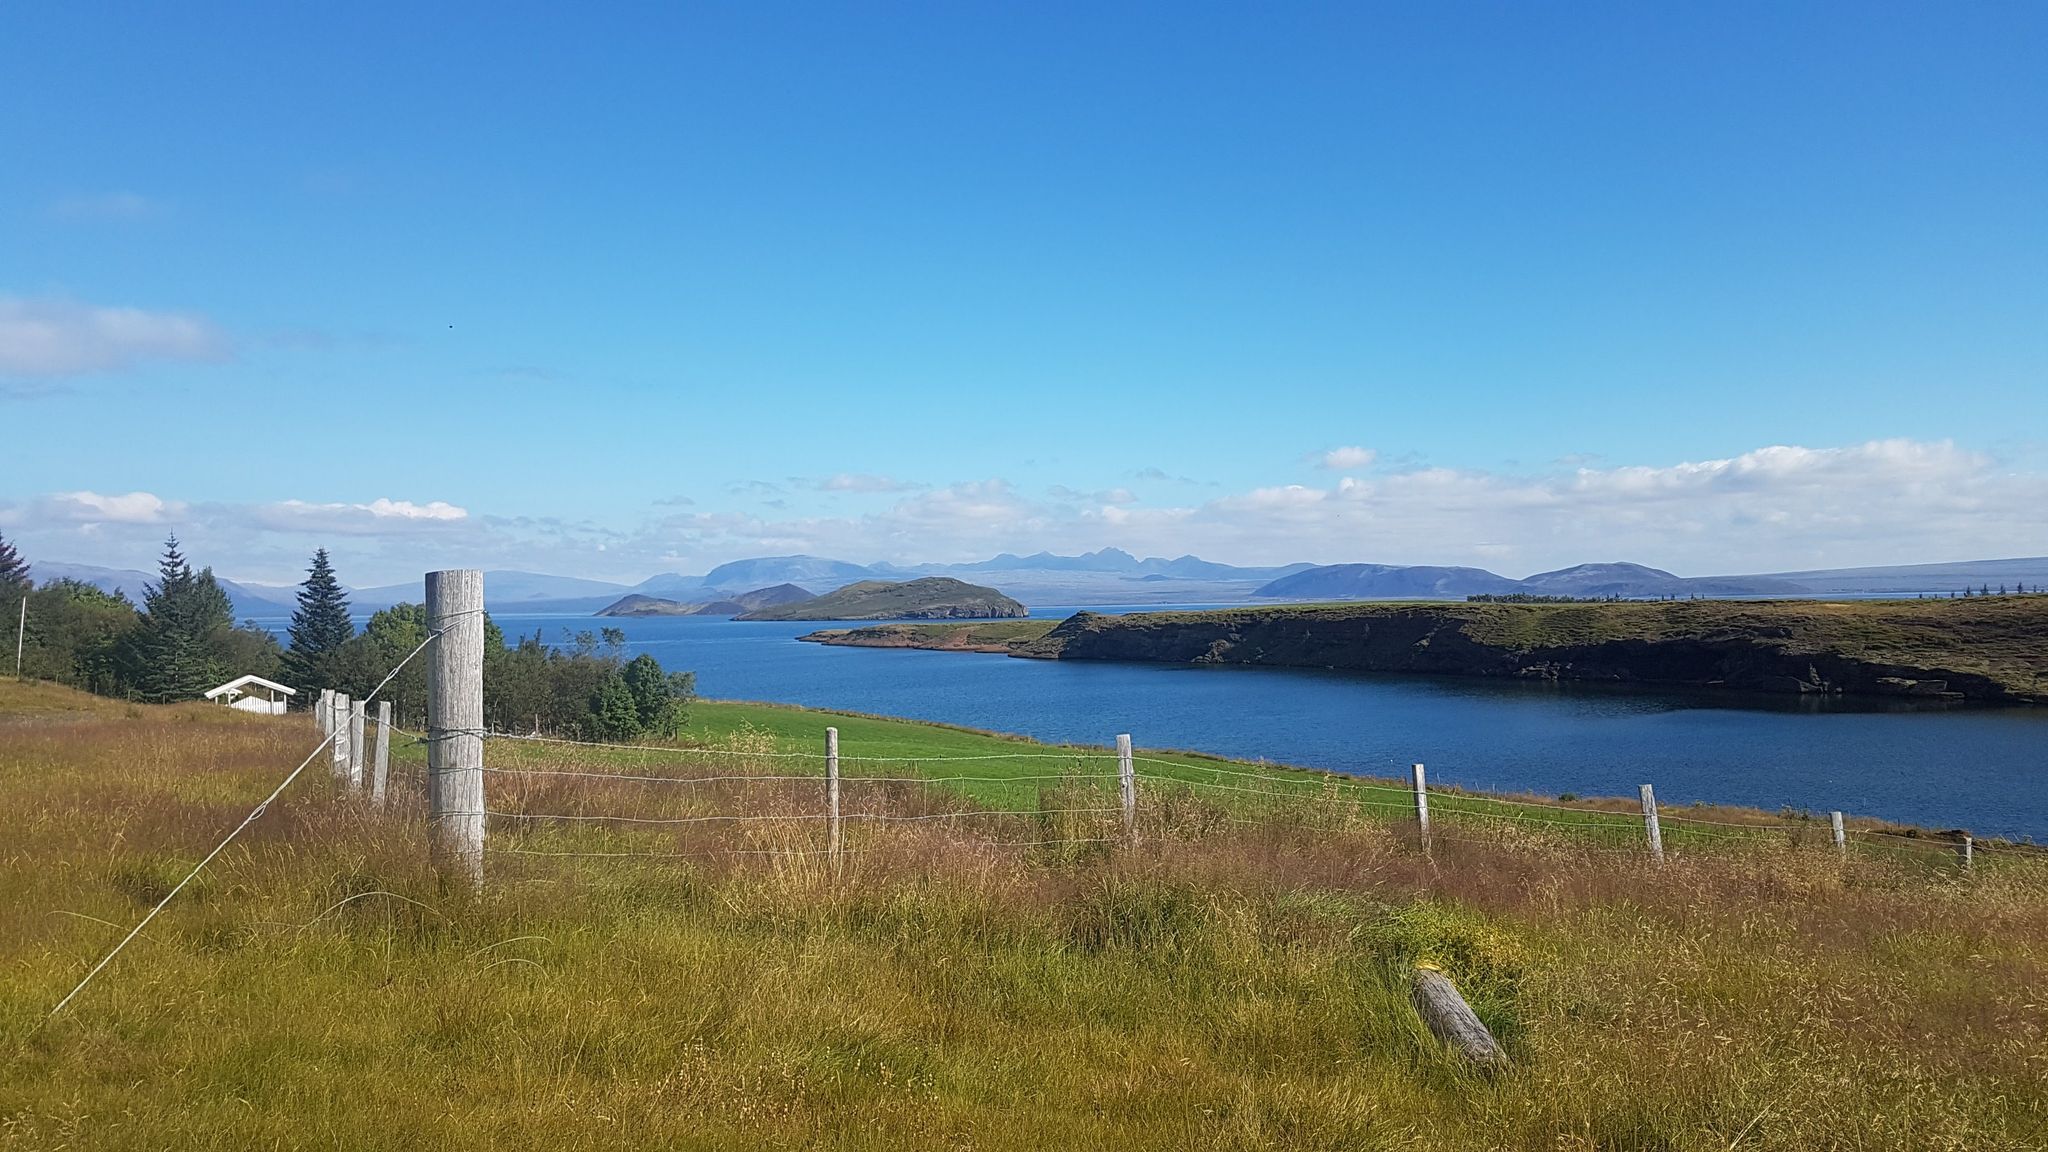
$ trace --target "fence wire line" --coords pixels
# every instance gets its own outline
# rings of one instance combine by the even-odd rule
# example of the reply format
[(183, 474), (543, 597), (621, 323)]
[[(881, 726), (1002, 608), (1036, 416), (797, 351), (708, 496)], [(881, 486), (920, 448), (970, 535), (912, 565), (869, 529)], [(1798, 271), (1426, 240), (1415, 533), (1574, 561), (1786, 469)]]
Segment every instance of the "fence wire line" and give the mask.
[[(1169, 769), (1174, 773), (1135, 771), (1136, 778), (1156, 783), (1211, 789), (1281, 800), (1307, 799), (1354, 808), (1407, 810), (1412, 807), (1413, 788), (1336, 774), (1300, 777), (1134, 755), (1132, 764)], [(1506, 800), (1454, 791), (1431, 791), (1434, 815), (1564, 827), (1626, 829), (1641, 821), (1639, 814), (1527, 799)], [(589, 740), (477, 729), (448, 735), (477, 735), (486, 739), (639, 753), (672, 760), (700, 756), (753, 757), (824, 762), (828, 756), (820, 751), (756, 751), (722, 748), (683, 748)], [(686, 777), (547, 769), (505, 769), (486, 766), (483, 771), (504, 776), (560, 777), (674, 784), (824, 782), (825, 774), (768, 774)], [(948, 756), (840, 756), (841, 764), (984, 762), (1002, 760), (1105, 760), (1111, 753), (1107, 748), (1053, 752), (1011, 752)], [(841, 783), (941, 784), (946, 783), (1012, 784), (1057, 781), (1106, 781), (1120, 778), (1118, 773), (1070, 773), (1015, 776), (860, 776), (841, 773)], [(1708, 833), (1685, 825), (1728, 828), (1744, 833), (1795, 832), (1824, 827), (1818, 819), (1789, 823), (1754, 824), (1686, 815), (1679, 811), (1661, 810), (1660, 822), (1676, 826), (1674, 830), (1702, 839), (1745, 840), (1751, 836)], [(1849, 833), (1853, 836), (1886, 836), (1924, 850), (1955, 850), (1961, 843), (1866, 830)], [(1190, 778), (1182, 773), (1239, 778), (1275, 786), (1270, 790), (1226, 784), (1219, 780)], [(1370, 801), (1329, 794), (1333, 788), (1341, 792), (1381, 793), (1408, 798), (1402, 801)], [(1512, 811), (1530, 808), (1564, 812), (1590, 819), (1558, 821)], [(393, 731), (426, 743), (433, 738), (393, 725)], [(1994, 849), (1979, 843), (1973, 848), (1977, 854), (2007, 853), (2007, 845)], [(1465, 804), (1502, 806), (1500, 811), (1460, 806)], [(518, 818), (525, 814), (491, 813)]]
[[(311, 750), (303, 761), (288, 774), (265, 799), (256, 805), (228, 835), (188, 872), (186, 876), (145, 914), (123, 939), (112, 948), (51, 1011), (45, 1020), (56, 1017), (190, 882), (270, 806), (315, 759), (336, 740), (340, 733), (333, 730)], [(412, 652), (406, 655), (362, 701), (367, 703), (395, 678), (405, 665), (445, 632), (445, 628), (431, 632)]]
[[(728, 849), (724, 848), (673, 852), (609, 852), (538, 850), (512, 847), (497, 849), (498, 853), (539, 857), (621, 859), (677, 859), (734, 856), (803, 857), (829, 856), (833, 854), (831, 849)], [(1020, 848), (1119, 843), (1114, 837), (1078, 837), (1072, 838), (1029, 840), (988, 840), (976, 842), (982, 847)], [(839, 855), (857, 855), (877, 850), (872, 848), (841, 847)]]
[[(1134, 763), (1187, 772), (1196, 772), (1254, 780), (1296, 790), (1291, 795), (1305, 796), (1334, 787), (1340, 791), (1371, 792), (1413, 796), (1412, 786), (1374, 782), (1371, 778), (1352, 777), (1344, 774), (1325, 774), (1312, 778), (1282, 776), (1267, 772), (1247, 771), (1140, 756), (1134, 758)], [(1449, 799), (1522, 808), (1537, 808), (1581, 814), (1610, 816), (1623, 820), (1639, 818), (1636, 813), (1549, 802), (1538, 799), (1509, 799), (1473, 794), (1458, 790), (1428, 790), (1431, 800)], [(1755, 830), (1789, 830), (1820, 825), (1817, 819), (1791, 823), (1758, 824), (1690, 816), (1671, 810), (1660, 810), (1660, 819)], [(1140, 778), (1173, 783), (1220, 786), (1220, 782), (1191, 780), (1172, 774), (1139, 772)], [(1260, 793), (1253, 789), (1239, 790), (1283, 797), (1287, 792)]]
[[(533, 821), (602, 822), (665, 825), (680, 825), (721, 822), (734, 823), (761, 822), (805, 822), (828, 821), (834, 818), (828, 813), (755, 814), (711, 814), (683, 817), (648, 817), (608, 814), (567, 814), (512, 812), (486, 809), (485, 815), (498, 818)], [(974, 809), (906, 816), (873, 812), (847, 812), (838, 817), (844, 821), (907, 822), (990, 817), (1041, 817), (1046, 816), (1120, 813), (1121, 808), (1085, 808), (1081, 809), (1029, 810)]]
[[(823, 774), (776, 774), (691, 777), (547, 769), (497, 768), (486, 766), (482, 770), (491, 774), (516, 777), (559, 777), (681, 784), (702, 784), (728, 782), (780, 782), (821, 783), (829, 779)], [(1111, 780), (1119, 778), (1115, 773), (1074, 774), (1069, 773), (1010, 776), (875, 776), (849, 775), (842, 772), (839, 778), (843, 784), (868, 783), (930, 784), (935, 783), (1012, 783), (1083, 780)]]
[[(491, 740), (584, 747), (670, 756), (710, 755), (814, 760), (823, 761), (828, 755), (821, 751), (757, 751), (721, 748), (683, 748), (654, 745), (582, 740), (533, 734), (484, 731), (484, 738)], [(1091, 749), (1068, 752), (1038, 752), (1026, 751), (980, 754), (937, 756), (894, 756), (840, 755), (841, 762), (886, 763), (919, 763), (985, 761), (1018, 759), (1059, 760), (1078, 760), (1109, 757), (1114, 754), (1106, 750)]]

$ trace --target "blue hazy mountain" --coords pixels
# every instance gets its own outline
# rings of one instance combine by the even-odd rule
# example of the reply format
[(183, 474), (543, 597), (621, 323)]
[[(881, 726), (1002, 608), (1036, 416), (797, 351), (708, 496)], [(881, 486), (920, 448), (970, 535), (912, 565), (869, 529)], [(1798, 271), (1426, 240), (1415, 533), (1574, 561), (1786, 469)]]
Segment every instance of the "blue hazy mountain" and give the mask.
[(2025, 585), (2028, 589), (2048, 588), (2048, 556), (1924, 564), (1799, 571), (1779, 574), (1782, 578), (1799, 584), (1820, 595), (1898, 595), (1923, 593), (1941, 595), (1968, 587)]
[[(31, 576), (38, 582), (57, 579), (77, 580), (109, 592), (119, 592), (140, 607), (148, 584), (155, 583), (156, 575), (142, 571), (58, 562), (31, 562)], [(245, 584), (222, 578), (216, 574), (216, 578), (229, 599), (237, 619), (254, 616), (268, 617), (290, 612), (296, 597), (296, 588)]]
[[(1219, 564), (1194, 556), (1138, 558), (1118, 548), (1073, 555), (1005, 553), (980, 562), (913, 565), (871, 564), (805, 555), (750, 558), (721, 565), (702, 576), (664, 572), (635, 585), (517, 570), (486, 572), (487, 604), (497, 613), (591, 613), (631, 593), (688, 603), (711, 603), (745, 590), (790, 583), (825, 593), (864, 579), (897, 580), (972, 572), (975, 580), (1031, 605), (1214, 604), (1252, 600), (1459, 599), (1476, 594), (1525, 593), (1582, 597), (1944, 595), (1967, 588), (2017, 586), (2048, 588), (2048, 556), (1723, 576), (1682, 577), (1664, 570), (1627, 562), (1582, 564), (1516, 579), (1473, 567), (1359, 563), (1260, 567)], [(139, 601), (153, 576), (146, 571), (37, 560), (31, 569), (37, 581), (70, 577)], [(297, 588), (219, 579), (238, 617), (274, 617), (291, 612)], [(413, 582), (350, 590), (351, 604), (360, 614), (423, 598), (422, 584)]]
[[(632, 590), (628, 586), (611, 582), (513, 570), (489, 570), (485, 572), (486, 605), (494, 609), (539, 612), (565, 612), (594, 610)], [(425, 595), (422, 581), (349, 590), (352, 609), (373, 611), (399, 603), (419, 603)], [(594, 607), (583, 608), (586, 601), (596, 601)]]
[(1262, 586), (1252, 594), (1259, 598), (1284, 599), (1462, 598), (1467, 595), (1521, 593), (1589, 598), (1641, 598), (1701, 596), (1710, 598), (1942, 594), (1967, 588), (2024, 585), (2048, 587), (2048, 558), (2008, 559), (1742, 575), (1682, 577), (1667, 571), (1627, 562), (1582, 564), (1513, 580), (1481, 569), (1353, 564), (1318, 566)]
[(740, 560), (717, 566), (701, 578), (702, 587), (718, 589), (752, 589), (787, 583), (817, 589), (833, 589), (878, 575), (873, 567), (839, 560), (802, 555), (793, 555)]
[(1410, 598), (1459, 599), (1476, 594), (1498, 594), (1522, 590), (1517, 581), (1477, 568), (1446, 566), (1404, 566), (1360, 563), (1310, 567), (1267, 583), (1252, 593), (1261, 598), (1291, 599)]

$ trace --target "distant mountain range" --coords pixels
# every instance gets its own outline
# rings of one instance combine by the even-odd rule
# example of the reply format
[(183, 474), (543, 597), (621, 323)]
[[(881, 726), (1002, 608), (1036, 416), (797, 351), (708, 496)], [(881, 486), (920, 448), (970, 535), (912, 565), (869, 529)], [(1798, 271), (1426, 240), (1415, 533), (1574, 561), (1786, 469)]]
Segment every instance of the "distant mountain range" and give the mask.
[[(1004, 554), (974, 564), (865, 565), (805, 555), (752, 558), (721, 565), (700, 576), (664, 572), (634, 585), (513, 570), (486, 571), (487, 602), (497, 613), (593, 613), (631, 593), (693, 605), (734, 600), (740, 593), (786, 583), (826, 593), (857, 581), (971, 574), (975, 584), (991, 586), (1030, 606), (1239, 603), (1250, 600), (1462, 599), (1470, 595), (1524, 593), (1597, 597), (1942, 595), (1968, 587), (2011, 585), (2048, 586), (2048, 557), (1689, 578), (1633, 563), (1585, 564), (1514, 580), (1479, 568), (1429, 565), (1348, 564), (1247, 567), (1208, 562), (1194, 556), (1141, 559), (1115, 548), (1073, 556)], [(139, 603), (151, 575), (144, 572), (56, 562), (34, 562), (37, 579), (68, 577), (124, 593)], [(297, 588), (221, 580), (239, 617), (276, 617), (290, 613)], [(360, 613), (422, 599), (420, 582), (350, 590), (351, 605)]]
[(1476, 568), (1355, 564), (1315, 567), (1271, 582), (1254, 591), (1254, 597), (1291, 600), (1380, 599), (1390, 598), (1461, 599), (1473, 595), (1523, 594), (1596, 598), (1788, 596), (1812, 593), (1816, 590), (1783, 577), (1761, 576), (1684, 578), (1665, 571), (1631, 563), (1596, 563), (1536, 574), (1518, 581)]
[[(154, 574), (133, 570), (57, 562), (36, 561), (31, 564), (31, 577), (39, 582), (60, 579), (76, 580), (110, 592), (119, 592), (139, 606), (143, 602), (146, 586), (158, 580)], [(274, 616), (281, 613), (289, 614), (296, 599), (297, 588), (238, 583), (216, 575), (216, 579), (229, 598), (237, 618)]]

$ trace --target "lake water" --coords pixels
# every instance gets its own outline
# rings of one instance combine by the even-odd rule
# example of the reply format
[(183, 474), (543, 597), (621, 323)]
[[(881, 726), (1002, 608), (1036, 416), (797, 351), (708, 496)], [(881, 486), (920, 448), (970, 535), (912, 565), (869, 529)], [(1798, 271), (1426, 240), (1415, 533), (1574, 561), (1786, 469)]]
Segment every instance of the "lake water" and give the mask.
[[(1021, 660), (998, 655), (826, 647), (793, 639), (828, 624), (730, 621), (719, 619), (493, 615), (509, 636), (542, 630), (551, 642), (606, 624), (623, 630), (631, 653), (650, 652), (668, 669), (695, 671), (700, 694), (904, 716), (1064, 741), (1106, 744), (1128, 731), (1140, 747), (1185, 749), (1341, 771), (1400, 777), (1414, 761), (1427, 764), (1431, 781), (1489, 790), (1631, 796), (1647, 781), (1666, 805), (1700, 801), (1874, 816), (1972, 832), (2048, 840), (2048, 709), (1933, 708), (1786, 698), (1301, 670)], [(1032, 615), (1065, 617), (1073, 608), (1042, 608)]]

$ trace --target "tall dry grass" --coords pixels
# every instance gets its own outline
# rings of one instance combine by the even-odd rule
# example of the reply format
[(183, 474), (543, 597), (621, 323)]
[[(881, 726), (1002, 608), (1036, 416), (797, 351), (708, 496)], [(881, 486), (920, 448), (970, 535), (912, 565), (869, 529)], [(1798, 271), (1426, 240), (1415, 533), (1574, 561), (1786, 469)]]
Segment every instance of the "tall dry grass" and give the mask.
[[(425, 861), (416, 762), (402, 758), (390, 813), (371, 814), (316, 773), (267, 814), (56, 1021), (42, 1017), (93, 961), (307, 751), (310, 729), (203, 711), (116, 708), (0, 725), (0, 784), (8, 821), (0, 868), (0, 1145), (25, 1148), (330, 1147), (1783, 1149), (2040, 1148), (2048, 1134), (2048, 886), (2029, 862), (1967, 874), (1784, 846), (1678, 854), (1667, 866), (1512, 824), (1446, 827), (1425, 859), (1402, 825), (1314, 807), (1249, 811), (1170, 791), (1147, 803), (1140, 847), (1074, 842), (1115, 838), (1115, 816), (1002, 813), (852, 826), (844, 865), (831, 866), (813, 820), (637, 826), (532, 821), (494, 824), (489, 888), (476, 896), (443, 887)], [(815, 812), (821, 783), (685, 786), (493, 776), (491, 807), (523, 812), (792, 815)], [(1407, 1006), (1406, 975), (1423, 958), (1444, 966), (1512, 1051), (1510, 1071), (1478, 1076), (1445, 1055)], [(848, 809), (914, 817), (973, 810), (956, 792), (894, 783), (848, 794)], [(772, 738), (744, 733), (692, 772), (783, 771)], [(1095, 806), (1093, 785), (1050, 783), (1040, 801), (1048, 814)], [(492, 752), (503, 767), (573, 766), (575, 750)], [(510, 850), (682, 853), (649, 857), (521, 855)]]

